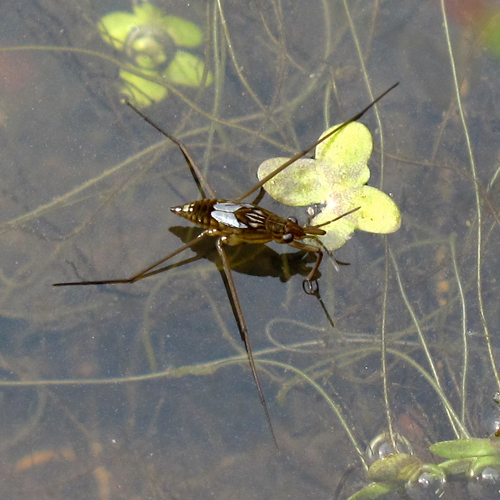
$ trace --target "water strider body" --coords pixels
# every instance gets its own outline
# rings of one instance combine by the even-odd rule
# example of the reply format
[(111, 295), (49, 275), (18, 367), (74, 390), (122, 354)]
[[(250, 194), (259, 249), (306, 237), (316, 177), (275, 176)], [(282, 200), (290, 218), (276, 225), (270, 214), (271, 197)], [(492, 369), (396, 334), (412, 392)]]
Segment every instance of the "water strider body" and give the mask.
[(289, 244), (301, 249), (303, 242), (296, 246), (297, 241), (309, 236), (324, 235), (325, 230), (300, 226), (295, 218), (291, 217), (286, 219), (266, 209), (254, 204), (233, 202), (228, 200), (203, 199), (180, 206), (169, 209), (174, 213), (207, 230), (211, 231), (212, 235), (220, 236), (225, 244), (232, 246), (244, 243), (267, 243), (273, 241), (280, 243)]
[[(320, 247), (300, 241), (306, 238), (314, 239), (327, 233), (318, 226), (301, 226), (295, 217), (284, 218), (262, 207), (249, 203), (240, 203), (227, 200), (203, 199), (180, 206), (169, 208), (172, 212), (203, 228), (211, 236), (218, 236), (223, 244), (231, 246), (242, 244), (264, 244), (272, 241), (282, 244), (286, 244), (304, 251), (316, 253), (317, 259), (313, 268), (307, 276), (306, 281), (312, 281), (320, 264), (323, 252)], [(355, 211), (351, 210), (337, 218), (343, 217)], [(332, 220), (322, 225), (331, 224)]]
[[(194, 239), (155, 263), (131, 277), (127, 278), (74, 282), (54, 283), (56, 287), (71, 286), (100, 285), (133, 283), (165, 271), (169, 268), (159, 266), (207, 237), (216, 237), (216, 245), (226, 280), (226, 286), (238, 329), (246, 351), (251, 371), (275, 446), (278, 447), (266, 401), (259, 379), (252, 351), (248, 330), (230, 268), (224, 245), (233, 246), (248, 243), (264, 244), (273, 241), (316, 254), (316, 261), (304, 282), (306, 291), (312, 291), (314, 278), (323, 257), (323, 248), (318, 236), (326, 234), (322, 227), (359, 209), (358, 207), (326, 223), (314, 226), (301, 226), (294, 217), (284, 218), (255, 204), (242, 202), (249, 196), (258, 190), (267, 182), (287, 167), (310, 152), (314, 148), (350, 123), (357, 120), (399, 83), (395, 83), (360, 112), (318, 140), (308, 148), (288, 160), (254, 186), (245, 194), (234, 200), (217, 199), (214, 192), (182, 142), (166, 132), (128, 102), (127, 104), (147, 122), (172, 141), (179, 147), (200, 189), (202, 199), (184, 205), (170, 208), (172, 212), (203, 228), (203, 232)], [(306, 243), (304, 239), (314, 239), (319, 246)], [(210, 197), (204, 196), (206, 191)]]

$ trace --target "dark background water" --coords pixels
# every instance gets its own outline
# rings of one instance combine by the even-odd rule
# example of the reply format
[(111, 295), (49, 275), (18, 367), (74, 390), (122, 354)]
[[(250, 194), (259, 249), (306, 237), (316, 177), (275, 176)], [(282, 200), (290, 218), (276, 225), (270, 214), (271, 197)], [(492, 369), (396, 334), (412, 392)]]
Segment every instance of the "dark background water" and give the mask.
[[(0, 490), (5, 498), (208, 498), (331, 498), (344, 472), (353, 464), (359, 466), (346, 488), (352, 493), (367, 483), (353, 442), (322, 395), (289, 369), (258, 365), (281, 452), (273, 447), (245, 359), (229, 364), (243, 350), (210, 243), (197, 251), (206, 258), (128, 287), (52, 289), (52, 282), (129, 276), (174, 250), (192, 233), (171, 226), (187, 226), (167, 209), (199, 197), (180, 153), (118, 100), (118, 67), (99, 55), (118, 56), (100, 40), (95, 24), (107, 12), (132, 8), (127, 2), (81, 2), (42, 0), (23, 3), (3, 2), (0, 11), (1, 48), (0, 57), (0, 130), (2, 158), (0, 193), (0, 364), (3, 386), (0, 395)], [(292, 278), (280, 280), (282, 265), (275, 255), (255, 248), (241, 249), (252, 263), (234, 275), (255, 351), (270, 350), (263, 357), (304, 371), (336, 401), (360, 449), (388, 427), (382, 391), (380, 339), (384, 330), (388, 346), (389, 413), (395, 426), (428, 461), (432, 459), (425, 449), (434, 441), (457, 438), (441, 403), (448, 398), (471, 436), (485, 437), (497, 415), (491, 401), (497, 387), (484, 336), (488, 332), (496, 357), (498, 318), (497, 186), (498, 150), (498, 84), (500, 61), (481, 45), (468, 3), (448, 3), (452, 54), (448, 50), (440, 2), (347, 2), (292, 2), (259, 2), (157, 2), (165, 11), (194, 21), (205, 29), (207, 45), (196, 50), (215, 71), (215, 84), (205, 89), (174, 88), (168, 99), (146, 110), (151, 118), (184, 141), (220, 198), (235, 198), (253, 185), (258, 164), (271, 156), (292, 154), (313, 142), (326, 126), (347, 119), (393, 82), (402, 82), (377, 108), (362, 118), (375, 135), (371, 184), (391, 193), (403, 212), (403, 228), (389, 237), (358, 232), (335, 256), (352, 264), (335, 272), (327, 260), (322, 265), (321, 292), (337, 326), (332, 330), (317, 301), (302, 292), (303, 267), (291, 264)], [(476, 173), (473, 169), (456, 98), (451, 61), (456, 69)], [(267, 198), (262, 205), (281, 214), (306, 219), (302, 209), (286, 208)], [(442, 390), (433, 389), (410, 362), (432, 374), (431, 362)], [(465, 394), (462, 385), (465, 351), (468, 355)], [(19, 461), (31, 454), (40, 464)]]

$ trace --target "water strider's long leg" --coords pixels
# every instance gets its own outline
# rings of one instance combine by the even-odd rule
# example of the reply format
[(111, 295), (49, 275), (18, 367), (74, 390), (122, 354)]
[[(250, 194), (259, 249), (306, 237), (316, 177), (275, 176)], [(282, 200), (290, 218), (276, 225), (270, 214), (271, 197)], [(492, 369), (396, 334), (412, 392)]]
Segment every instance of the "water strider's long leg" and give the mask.
[(263, 407), (265, 415), (276, 449), (279, 449), (264, 394), (261, 386), (253, 356), (248, 330), (239, 299), (234, 281), (227, 256), (223, 246), (222, 238), (217, 239), (216, 247), (222, 262), (224, 275), (225, 275), (228, 293), (241, 338), (244, 344), (253, 378), (259, 395), (260, 401)]
[(144, 269), (135, 275), (129, 278), (115, 279), (106, 280), (88, 281), (57, 283), (52, 285), (56, 287), (69, 286), (94, 285), (116, 284), (127, 283), (133, 283), (165, 271), (165, 268), (153, 270), (158, 266), (204, 239), (205, 237), (210, 236), (210, 231), (204, 231), (194, 239), (166, 256), (155, 263)]
[(189, 152), (183, 143), (163, 129), (133, 105), (127, 100), (124, 100), (125, 104), (129, 106), (134, 111), (145, 121), (152, 126), (159, 132), (176, 144), (181, 151), (189, 167), (195, 181), (200, 191), (202, 198), (206, 198), (205, 190), (211, 198), (216, 198), (215, 192), (213, 190), (210, 186), (207, 180), (191, 156)]

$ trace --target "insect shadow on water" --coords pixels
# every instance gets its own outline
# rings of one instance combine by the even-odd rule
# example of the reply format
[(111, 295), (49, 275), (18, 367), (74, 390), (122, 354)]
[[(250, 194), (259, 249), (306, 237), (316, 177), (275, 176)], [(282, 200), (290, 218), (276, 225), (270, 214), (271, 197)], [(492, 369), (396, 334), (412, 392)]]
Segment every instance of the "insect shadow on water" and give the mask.
[[(356, 211), (360, 206), (322, 224), (311, 226), (300, 226), (295, 217), (284, 218), (256, 204), (259, 197), (252, 203), (244, 203), (243, 200), (262, 188), (264, 184), (290, 165), (303, 157), (319, 144), (362, 116), (389, 92), (398, 85), (399, 81), (386, 90), (361, 111), (334, 129), (307, 148), (294, 156), (280, 166), (241, 196), (233, 200), (218, 199), (216, 195), (183, 143), (162, 129), (129, 102), (124, 102), (148, 123), (178, 146), (184, 157), (199, 188), (202, 199), (184, 205), (170, 208), (172, 212), (203, 228), (203, 232), (193, 239), (173, 252), (129, 278), (57, 283), (53, 287), (100, 285), (132, 283), (166, 271), (170, 266), (157, 268), (175, 256), (190, 248), (208, 236), (217, 237), (216, 248), (222, 263), (223, 277), (240, 335), (246, 351), (252, 375), (275, 447), (279, 449), (265, 398), (258, 375), (252, 351), (248, 330), (239, 299), (224, 245), (234, 246), (246, 243), (255, 244), (264, 244), (272, 241), (290, 246), (316, 255), (316, 261), (303, 283), (304, 291), (320, 299), (318, 285), (315, 277), (325, 252), (333, 258), (329, 251), (317, 237), (327, 234), (321, 227), (329, 224)], [(312, 240), (318, 245), (303, 242), (304, 238)], [(333, 323), (327, 312), (328, 320)]]

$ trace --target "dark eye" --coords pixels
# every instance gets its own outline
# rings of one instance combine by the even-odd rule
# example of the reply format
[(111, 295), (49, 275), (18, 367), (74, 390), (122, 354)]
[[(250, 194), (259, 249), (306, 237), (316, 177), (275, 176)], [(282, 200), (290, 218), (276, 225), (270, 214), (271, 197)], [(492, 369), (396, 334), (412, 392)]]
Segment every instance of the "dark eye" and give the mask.
[(285, 233), (282, 238), (282, 239), (284, 243), (289, 243), (293, 241), (294, 239), (294, 237), (292, 233)]
[(297, 218), (295, 217), (288, 217), (287, 220), (293, 223), (297, 224), (298, 222)]

